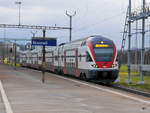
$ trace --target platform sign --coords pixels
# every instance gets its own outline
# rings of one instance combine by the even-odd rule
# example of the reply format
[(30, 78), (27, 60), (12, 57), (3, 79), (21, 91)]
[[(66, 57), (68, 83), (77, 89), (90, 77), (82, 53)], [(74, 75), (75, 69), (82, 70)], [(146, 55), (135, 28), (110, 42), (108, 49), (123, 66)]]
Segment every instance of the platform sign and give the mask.
[(32, 45), (35, 46), (56, 46), (57, 45), (57, 41), (56, 38), (47, 38), (43, 39), (42, 37), (37, 37), (39, 38), (33, 38), (32, 41)]

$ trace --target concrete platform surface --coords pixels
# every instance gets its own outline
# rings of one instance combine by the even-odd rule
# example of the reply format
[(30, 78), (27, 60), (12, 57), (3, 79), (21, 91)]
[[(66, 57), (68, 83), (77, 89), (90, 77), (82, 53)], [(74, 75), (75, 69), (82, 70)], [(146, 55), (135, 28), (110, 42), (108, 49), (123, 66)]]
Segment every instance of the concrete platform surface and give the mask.
[[(150, 113), (150, 104), (146, 104), (146, 103), (134, 100), (121, 96), (110, 93), (90, 87), (86, 85), (63, 79), (53, 76), (56, 74), (46, 73), (46, 80), (44, 84), (41, 81), (41, 72), (24, 68), (20, 68), (15, 71), (12, 67), (7, 66), (3, 65), (0, 65), (0, 79), (2, 82), (5, 91), (11, 106), (13, 113)], [(0, 113), (3, 113), (3, 107), (1, 107), (2, 103), (1, 96), (0, 99)], [(144, 100), (149, 101), (149, 99), (148, 98), (138, 97), (139, 96), (135, 97)], [(129, 96), (131, 95), (126, 93), (124, 93)], [(97, 86), (100, 87), (102, 86)]]

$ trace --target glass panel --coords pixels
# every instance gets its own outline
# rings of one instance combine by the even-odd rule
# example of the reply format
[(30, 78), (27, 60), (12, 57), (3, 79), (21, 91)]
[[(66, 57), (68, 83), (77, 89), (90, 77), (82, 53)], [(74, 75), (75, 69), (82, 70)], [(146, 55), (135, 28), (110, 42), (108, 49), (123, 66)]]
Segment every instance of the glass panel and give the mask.
[(113, 48), (94, 48), (95, 55), (96, 59), (96, 61), (112, 61), (113, 53)]
[(88, 52), (86, 52), (86, 61), (88, 62), (92, 62), (92, 59)]

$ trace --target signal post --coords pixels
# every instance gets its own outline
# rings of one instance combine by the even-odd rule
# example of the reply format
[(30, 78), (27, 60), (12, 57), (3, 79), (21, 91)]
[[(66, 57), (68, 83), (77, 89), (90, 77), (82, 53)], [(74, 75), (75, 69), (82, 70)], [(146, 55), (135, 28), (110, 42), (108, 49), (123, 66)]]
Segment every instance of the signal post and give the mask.
[(46, 51), (45, 47), (48, 46), (56, 46), (57, 45), (57, 41), (56, 38), (50, 38), (46, 37), (46, 31), (47, 30), (43, 29), (43, 37), (33, 37), (32, 40), (32, 46), (42, 46), (42, 83), (45, 83), (45, 69), (46, 61), (45, 54), (46, 56)]

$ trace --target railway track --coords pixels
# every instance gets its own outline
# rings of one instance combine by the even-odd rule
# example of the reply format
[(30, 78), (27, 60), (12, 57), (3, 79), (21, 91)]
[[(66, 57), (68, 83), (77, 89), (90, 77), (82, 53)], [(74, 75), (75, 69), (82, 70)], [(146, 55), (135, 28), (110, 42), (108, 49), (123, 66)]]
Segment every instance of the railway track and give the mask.
[[(146, 97), (150, 97), (150, 93), (142, 91), (136, 89), (130, 88), (123, 86), (115, 84), (106, 84), (96, 81), (93, 80), (89, 81), (81, 80), (80, 78), (80, 81), (83, 81), (88, 83), (92, 83), (103, 86), (110, 88), (116, 89), (124, 91), (135, 94), (140, 95)], [(60, 75), (68, 78), (76, 79), (75, 80), (77, 79), (78, 81), (79, 79), (72, 76), (70, 76)]]
[[(150, 93), (136, 89), (123, 86), (115, 84), (105, 84), (97, 81), (91, 80), (93, 81), (88, 81), (88, 82), (96, 84), (110, 88), (116, 89), (124, 91), (135, 94), (140, 95), (146, 97), (150, 97)], [(71, 76), (71, 78), (72, 78), (72, 77)], [(73, 78), (74, 78), (74, 77), (73, 76)], [(86, 82), (87, 82), (87, 81), (86, 80)]]
[(150, 97), (150, 93), (142, 91), (135, 89), (126, 87), (119, 85), (114, 85), (116, 84), (112, 85), (113, 88), (118, 89), (132, 93), (140, 95), (147, 97)]

